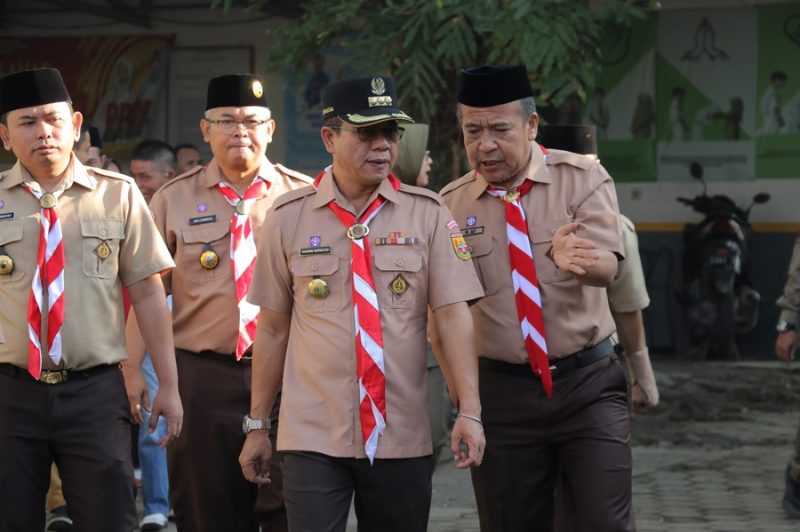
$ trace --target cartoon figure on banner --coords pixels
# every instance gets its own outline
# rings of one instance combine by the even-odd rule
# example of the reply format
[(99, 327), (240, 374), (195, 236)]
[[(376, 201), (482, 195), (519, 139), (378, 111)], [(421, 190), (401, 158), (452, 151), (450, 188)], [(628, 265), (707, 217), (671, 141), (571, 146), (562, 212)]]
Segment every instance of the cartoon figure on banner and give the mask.
[(785, 72), (781, 71), (772, 72), (771, 79), (771, 83), (764, 92), (761, 102), (762, 120), (761, 135), (779, 134), (786, 125), (782, 111), (780, 90), (785, 86), (788, 78)]
[(637, 99), (637, 103), (630, 126), (631, 134), (634, 139), (649, 139), (653, 138), (653, 134), (655, 127), (655, 113), (653, 105), (653, 100), (650, 94), (644, 93), (640, 93)]

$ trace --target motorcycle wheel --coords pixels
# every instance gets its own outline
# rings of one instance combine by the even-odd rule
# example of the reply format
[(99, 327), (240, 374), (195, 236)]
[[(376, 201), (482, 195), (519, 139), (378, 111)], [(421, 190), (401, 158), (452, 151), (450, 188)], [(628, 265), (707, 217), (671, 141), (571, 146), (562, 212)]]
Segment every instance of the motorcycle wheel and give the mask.
[(732, 291), (726, 294), (721, 294), (717, 302), (716, 316), (709, 340), (709, 345), (707, 357), (709, 359), (725, 360), (738, 359), (739, 355), (738, 350), (735, 344), (734, 327), (734, 295)]

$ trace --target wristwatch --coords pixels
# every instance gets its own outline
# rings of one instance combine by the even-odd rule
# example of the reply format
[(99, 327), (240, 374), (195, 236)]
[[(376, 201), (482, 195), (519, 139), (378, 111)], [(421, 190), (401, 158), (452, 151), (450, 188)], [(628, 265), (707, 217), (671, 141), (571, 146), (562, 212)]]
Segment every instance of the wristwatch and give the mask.
[(243, 433), (246, 435), (252, 431), (257, 430), (271, 430), (271, 419), (261, 420), (253, 419), (248, 416), (250, 415), (245, 415), (243, 419), (243, 426), (242, 424)]
[(777, 324), (776, 329), (778, 332), (782, 332), (793, 331), (797, 329), (797, 327), (794, 323), (790, 323), (784, 320), (780, 320)]

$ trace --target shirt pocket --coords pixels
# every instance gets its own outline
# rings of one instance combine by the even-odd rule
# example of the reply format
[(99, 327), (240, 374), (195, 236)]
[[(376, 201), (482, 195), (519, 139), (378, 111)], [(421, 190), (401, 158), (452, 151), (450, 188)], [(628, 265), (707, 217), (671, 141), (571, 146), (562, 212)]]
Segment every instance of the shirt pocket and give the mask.
[(23, 236), (23, 221), (12, 222), (6, 221), (0, 223), (0, 246), (5, 249), (5, 254), (13, 260), (13, 270), (8, 274), (4, 275), (0, 275), (0, 283), (6, 283), (19, 281), (24, 275), (23, 244), (22, 240)]
[(480, 237), (472, 237), (466, 240), (470, 247), (471, 256), (486, 296), (495, 295), (499, 290), (499, 267), (497, 253), (499, 253), (499, 244), (496, 239), (489, 235), (485, 235)]
[[(296, 304), (303, 310), (316, 313), (339, 311), (343, 308), (346, 300), (344, 271), (340, 271), (340, 258), (336, 255), (329, 255), (323, 254), (306, 256), (294, 255), (290, 257), (289, 266), (293, 279), (295, 298)], [(327, 295), (323, 297), (312, 295), (310, 289), (311, 282), (316, 280), (323, 281), (327, 288)]]
[(572, 222), (572, 218), (561, 218), (563, 219), (547, 220), (530, 228), (531, 232), (532, 250), (534, 255), (537, 278), (540, 282), (547, 283), (551, 283), (563, 281), (571, 278), (570, 273), (557, 267), (555, 263), (547, 254), (551, 249), (553, 235), (559, 228)]
[[(229, 263), (230, 247), (230, 227), (226, 224), (205, 224), (201, 227), (181, 229), (181, 247), (176, 256), (177, 268), (187, 280), (200, 281), (207, 281), (222, 276), (233, 276)], [(201, 257), (207, 245), (217, 254), (218, 262), (214, 268), (208, 269), (203, 267), (201, 263)]]
[(378, 246), (374, 254), (375, 285), (380, 307), (385, 308), (415, 308), (421, 296), (427, 301), (427, 283), (422, 271), (423, 257), (421, 252), (413, 249), (404, 249), (399, 246)]
[(93, 278), (110, 279), (118, 276), (120, 243), (124, 236), (124, 224), (122, 220), (100, 219), (96, 220), (80, 220), (82, 240), (82, 262), (84, 275)]

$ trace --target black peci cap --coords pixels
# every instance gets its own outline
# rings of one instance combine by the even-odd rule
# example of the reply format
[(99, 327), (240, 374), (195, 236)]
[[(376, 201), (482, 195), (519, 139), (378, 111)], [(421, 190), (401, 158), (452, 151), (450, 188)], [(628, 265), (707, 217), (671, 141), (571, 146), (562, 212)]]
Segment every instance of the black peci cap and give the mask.
[(236, 107), (255, 106), (268, 107), (262, 80), (257, 76), (250, 74), (237, 74), (220, 76), (211, 79), (208, 85), (206, 110), (219, 107)]
[(596, 129), (594, 125), (541, 125), (538, 130), (538, 134), (536, 140), (539, 144), (547, 148), (557, 149), (585, 155), (597, 155)]
[(338, 117), (342, 120), (354, 126), (366, 126), (390, 120), (398, 120), (408, 122), (414, 122), (409, 116), (399, 109), (394, 81), (391, 77), (376, 76), (372, 77), (344, 80), (332, 83), (322, 88), (321, 95), (323, 111), (323, 119)]
[(513, 66), (505, 65), (490, 65), (461, 70), (461, 83), (458, 98), (459, 103), (472, 107), (488, 107), (502, 104), (533, 96), (533, 91), (528, 76), (526, 67), (522, 65)]
[(37, 106), (51, 103), (62, 102), (73, 103), (59, 71), (53, 68), (43, 68), (23, 71), (8, 75), (0, 79), (0, 115), (18, 109)]

